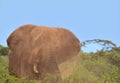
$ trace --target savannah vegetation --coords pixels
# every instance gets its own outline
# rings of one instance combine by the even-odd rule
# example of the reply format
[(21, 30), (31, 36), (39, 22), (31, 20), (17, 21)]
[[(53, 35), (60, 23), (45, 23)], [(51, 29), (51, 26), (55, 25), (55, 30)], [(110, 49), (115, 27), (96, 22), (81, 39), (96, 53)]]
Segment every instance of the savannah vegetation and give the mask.
[(103, 48), (100, 50), (99, 50), (96, 52), (84, 53), (86, 52), (81, 51), (78, 56), (80, 57), (76, 59), (78, 59), (79, 60), (75, 69), (73, 73), (68, 77), (63, 80), (60, 80), (56, 77), (52, 75), (50, 75), (46, 76), (44, 80), (42, 82), (40, 81), (34, 80), (30, 80), (23, 78), (17, 78), (13, 76), (10, 76), (8, 72), (8, 47), (3, 47), (5, 46), (0, 45), (0, 83), (120, 83), (120, 47), (115, 45), (114, 43), (108, 40), (105, 40), (96, 39), (92, 40), (88, 40), (81, 43), (82, 48), (83, 47), (89, 44), (94, 43), (100, 44)]

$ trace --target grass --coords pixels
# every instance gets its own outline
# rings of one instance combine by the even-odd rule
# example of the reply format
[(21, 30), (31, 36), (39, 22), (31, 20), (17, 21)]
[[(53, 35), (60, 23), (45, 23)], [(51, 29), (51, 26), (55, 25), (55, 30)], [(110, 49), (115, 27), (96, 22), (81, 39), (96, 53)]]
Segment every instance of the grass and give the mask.
[[(9, 75), (8, 72), (8, 57), (6, 56), (0, 56), (0, 82), (5, 83), (120, 83), (120, 71), (119, 67), (115, 65), (110, 63), (108, 59), (110, 59), (105, 55), (109, 55), (109, 53), (105, 53), (101, 54), (105, 56), (101, 56), (96, 58), (96, 55), (99, 55), (95, 53), (86, 53), (80, 54), (76, 57), (73, 58), (75, 59), (72, 59), (60, 65), (59, 66), (60, 70), (63, 80), (59, 80), (56, 76), (50, 75), (46, 76), (46, 78), (41, 82), (42, 81), (32, 80), (28, 80), (24, 78), (17, 78)], [(117, 56), (119, 56), (118, 54)]]
[(0, 56), (0, 83), (38, 83), (38, 81), (34, 80), (28, 80), (24, 78), (17, 78), (13, 76), (10, 76), (8, 72), (8, 57), (6, 56)]

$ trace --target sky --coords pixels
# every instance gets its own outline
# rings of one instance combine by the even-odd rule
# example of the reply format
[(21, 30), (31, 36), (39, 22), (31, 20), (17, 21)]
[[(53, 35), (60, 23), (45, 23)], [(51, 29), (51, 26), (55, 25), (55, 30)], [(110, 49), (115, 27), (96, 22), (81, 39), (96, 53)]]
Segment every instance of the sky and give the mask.
[[(17, 28), (22, 25), (27, 24), (31, 24), (54, 27), (62, 27), (67, 29), (73, 32), (80, 41), (82, 42), (86, 40), (97, 39), (102, 39), (109, 40), (116, 44), (118, 45), (116, 46), (120, 46), (120, 4), (120, 0), (0, 0), (0, 44), (7, 47), (6, 40), (11, 33)], [(94, 51), (100, 47), (94, 45), (90, 45), (85, 48), (82, 49), (87, 52)]]

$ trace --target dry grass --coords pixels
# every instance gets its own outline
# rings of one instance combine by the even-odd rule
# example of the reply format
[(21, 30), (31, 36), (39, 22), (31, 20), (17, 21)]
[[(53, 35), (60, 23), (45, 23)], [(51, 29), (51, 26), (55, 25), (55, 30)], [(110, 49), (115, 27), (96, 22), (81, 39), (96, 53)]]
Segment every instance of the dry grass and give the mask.
[(78, 63), (79, 63), (81, 59), (79, 55), (79, 54), (76, 56), (75, 56), (67, 61), (59, 65), (59, 69), (61, 74), (62, 79), (64, 79), (70, 76), (71, 75), (72, 75), (76, 68)]

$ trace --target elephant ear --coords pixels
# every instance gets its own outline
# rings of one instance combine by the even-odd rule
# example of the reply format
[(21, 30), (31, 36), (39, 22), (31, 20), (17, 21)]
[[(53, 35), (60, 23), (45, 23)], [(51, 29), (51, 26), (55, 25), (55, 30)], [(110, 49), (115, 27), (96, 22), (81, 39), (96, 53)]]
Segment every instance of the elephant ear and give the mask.
[(34, 73), (38, 74), (39, 73), (38, 68), (38, 66), (39, 65), (35, 64), (34, 63), (33, 68)]

